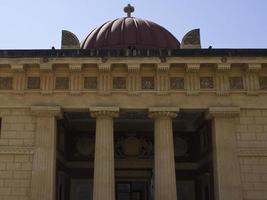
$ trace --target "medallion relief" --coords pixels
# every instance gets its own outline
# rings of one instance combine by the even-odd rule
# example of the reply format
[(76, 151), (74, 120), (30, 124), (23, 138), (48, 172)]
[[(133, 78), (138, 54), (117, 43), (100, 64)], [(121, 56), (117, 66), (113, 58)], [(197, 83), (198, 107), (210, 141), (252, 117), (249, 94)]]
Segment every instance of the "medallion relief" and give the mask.
[(213, 77), (200, 77), (200, 88), (203, 89), (213, 89), (214, 87), (214, 81)]

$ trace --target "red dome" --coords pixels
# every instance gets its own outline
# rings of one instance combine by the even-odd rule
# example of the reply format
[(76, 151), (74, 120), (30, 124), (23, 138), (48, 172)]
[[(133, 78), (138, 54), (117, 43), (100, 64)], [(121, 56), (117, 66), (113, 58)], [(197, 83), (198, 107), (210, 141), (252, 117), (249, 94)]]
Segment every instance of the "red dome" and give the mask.
[(81, 49), (109, 49), (124, 48), (133, 47), (137, 48), (164, 49), (179, 49), (180, 45), (179, 41), (167, 30), (161, 26), (155, 23), (150, 21), (132, 17), (124, 17), (126, 18), (121, 18), (111, 21), (105, 23), (100, 27), (95, 29), (89, 34), (85, 40), (81, 45)]

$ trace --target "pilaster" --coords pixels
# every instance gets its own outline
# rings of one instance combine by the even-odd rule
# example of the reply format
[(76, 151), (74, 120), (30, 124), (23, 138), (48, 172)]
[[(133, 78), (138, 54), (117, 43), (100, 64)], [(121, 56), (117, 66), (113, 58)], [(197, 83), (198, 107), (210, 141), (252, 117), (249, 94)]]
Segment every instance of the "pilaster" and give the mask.
[(33, 159), (32, 183), (31, 188), (31, 200), (51, 200), (55, 199), (56, 165), (56, 117), (59, 117), (61, 113), (60, 107), (40, 106), (32, 106), (31, 109), (32, 115), (36, 116), (36, 122), (35, 145), (35, 149)]
[(41, 93), (45, 95), (47, 95), (52, 94), (54, 86), (54, 76), (52, 64), (48, 63), (45, 63), (40, 65), (41, 77), (40, 76), (41, 83), (40, 88), (41, 86)]
[(168, 91), (170, 87), (169, 76), (169, 71), (170, 67), (169, 64), (165, 63), (161, 63), (157, 65), (157, 74), (156, 78), (157, 84), (156, 82), (157, 90), (157, 94), (162, 95), (168, 94)]
[(220, 96), (230, 95), (229, 94), (229, 85), (228, 74), (231, 68), (231, 65), (226, 63), (222, 63), (224, 64), (219, 64), (217, 65), (216, 78), (216, 94)]
[(82, 86), (82, 73), (81, 75), (82, 65), (80, 64), (71, 64), (69, 65), (70, 73), (70, 94), (74, 95), (78, 95), (81, 94)]
[(140, 64), (129, 64), (127, 65), (128, 69), (128, 91), (130, 95), (137, 95), (139, 92), (141, 87), (140, 86)]
[(25, 72), (23, 64), (13, 64), (12, 66), (11, 64), (11, 69), (13, 72), (13, 85), (14, 93), (17, 94), (24, 94), (25, 84)]
[(110, 94), (111, 90), (112, 83), (111, 74), (111, 64), (109, 63), (102, 63), (98, 65), (99, 75), (99, 90), (100, 94), (105, 95)]
[(227, 200), (231, 199), (240, 200), (242, 199), (242, 194), (240, 172), (238, 159), (236, 139), (235, 128), (235, 122), (234, 118), (239, 116), (240, 111), (240, 107), (210, 107), (209, 110), (209, 116), (212, 120), (213, 136), (213, 158), (214, 176), (214, 180), (215, 200)]
[(186, 67), (186, 73), (185, 77), (186, 85), (187, 95), (197, 95), (199, 92), (200, 87), (199, 78), (199, 74), (200, 64), (187, 64)]
[(248, 64), (248, 65), (245, 77), (245, 81), (246, 85), (247, 95), (258, 95), (259, 93), (260, 86), (259, 85), (259, 73), (262, 67), (261, 64)]

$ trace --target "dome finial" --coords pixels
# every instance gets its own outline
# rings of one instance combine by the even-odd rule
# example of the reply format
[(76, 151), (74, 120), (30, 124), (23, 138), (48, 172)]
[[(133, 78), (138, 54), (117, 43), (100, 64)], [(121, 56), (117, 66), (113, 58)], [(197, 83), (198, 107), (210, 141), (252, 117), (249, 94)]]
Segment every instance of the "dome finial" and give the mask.
[(134, 7), (130, 5), (132, 4), (129, 4), (125, 7), (124, 8), (124, 12), (127, 13), (127, 17), (131, 17), (131, 13), (133, 13), (135, 9), (134, 8)]

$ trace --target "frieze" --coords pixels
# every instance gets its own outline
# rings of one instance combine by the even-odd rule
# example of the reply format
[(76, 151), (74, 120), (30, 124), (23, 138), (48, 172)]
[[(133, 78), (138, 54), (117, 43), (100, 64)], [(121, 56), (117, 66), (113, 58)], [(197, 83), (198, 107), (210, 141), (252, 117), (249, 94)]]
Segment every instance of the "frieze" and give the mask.
[(10, 90), (12, 89), (12, 85), (13, 79), (12, 77), (0, 77), (0, 90)]
[(142, 89), (147, 90), (149, 90), (154, 89), (154, 77), (142, 77)]
[(126, 89), (126, 78), (124, 77), (113, 77), (113, 89)]
[(241, 77), (229, 77), (229, 79), (230, 89), (235, 90), (240, 90), (244, 89), (243, 82), (243, 78)]
[(69, 77), (56, 77), (55, 89), (60, 90), (65, 90), (69, 89)]
[(97, 89), (97, 77), (85, 77), (84, 80), (84, 88), (87, 89)]
[(200, 77), (200, 88), (203, 89), (213, 89), (214, 87), (214, 81), (213, 77)]
[(184, 89), (184, 78), (182, 77), (171, 77), (170, 80), (170, 88), (173, 90), (180, 90)]
[(27, 82), (27, 88), (30, 89), (40, 89), (40, 77), (28, 77)]

